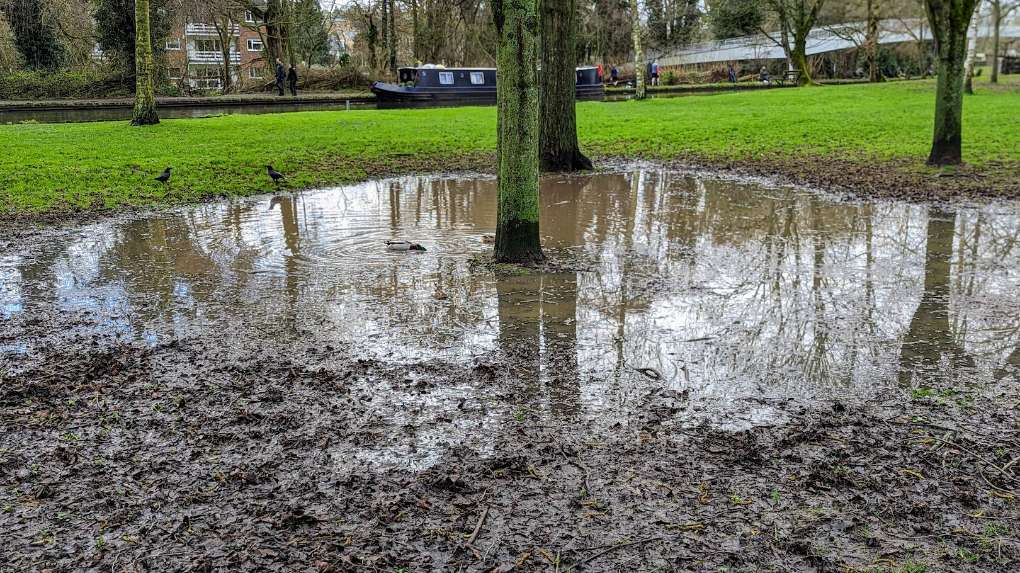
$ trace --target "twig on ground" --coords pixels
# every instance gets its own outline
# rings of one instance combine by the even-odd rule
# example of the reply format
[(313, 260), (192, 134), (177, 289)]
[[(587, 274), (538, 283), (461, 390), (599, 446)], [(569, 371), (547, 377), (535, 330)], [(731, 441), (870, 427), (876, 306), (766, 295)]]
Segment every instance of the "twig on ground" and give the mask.
[(490, 509), (490, 506), (486, 506), (479, 519), (472, 533), (469, 537), (466, 544), (471, 546), (479, 534)]
[(564, 573), (569, 573), (577, 569), (581, 569), (587, 564), (611, 552), (625, 548), (663, 540), (664, 538), (660, 536), (650, 538), (616, 545), (615, 545), (604, 550), (576, 563), (567, 569), (566, 569)]

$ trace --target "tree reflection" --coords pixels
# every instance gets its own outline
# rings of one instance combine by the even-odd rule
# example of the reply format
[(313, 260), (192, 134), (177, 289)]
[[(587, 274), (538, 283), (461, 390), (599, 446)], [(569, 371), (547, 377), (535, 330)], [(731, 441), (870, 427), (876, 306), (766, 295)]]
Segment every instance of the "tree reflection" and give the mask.
[(501, 349), (511, 362), (511, 373), (521, 384), (522, 399), (532, 403), (541, 403), (544, 398), (551, 410), (565, 416), (577, 415), (580, 407), (580, 394), (576, 340), (577, 278), (574, 272), (556, 274), (512, 276), (500, 278), (496, 284), (499, 324), (498, 342)]
[(953, 212), (934, 209), (929, 212), (926, 233), (926, 248), (924, 272), (924, 289), (919, 303), (912, 317), (901, 348), (899, 378), (901, 383), (908, 384), (914, 374), (926, 380), (938, 378), (943, 357), (947, 359), (952, 368), (965, 367), (973, 368), (974, 360), (965, 351), (953, 334), (950, 323), (950, 274), (957, 215)]

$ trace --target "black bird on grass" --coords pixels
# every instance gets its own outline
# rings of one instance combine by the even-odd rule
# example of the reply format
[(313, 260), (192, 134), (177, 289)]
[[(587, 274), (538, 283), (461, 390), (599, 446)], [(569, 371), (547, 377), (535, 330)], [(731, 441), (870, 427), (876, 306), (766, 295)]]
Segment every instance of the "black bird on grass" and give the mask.
[(283, 174), (277, 171), (270, 165), (266, 165), (267, 170), (268, 174), (272, 179), (275, 184), (279, 185), (281, 179), (284, 179), (285, 177)]
[(171, 175), (172, 167), (167, 167), (160, 175), (155, 178), (155, 180), (164, 184), (167, 184), (171, 178), (172, 174)]

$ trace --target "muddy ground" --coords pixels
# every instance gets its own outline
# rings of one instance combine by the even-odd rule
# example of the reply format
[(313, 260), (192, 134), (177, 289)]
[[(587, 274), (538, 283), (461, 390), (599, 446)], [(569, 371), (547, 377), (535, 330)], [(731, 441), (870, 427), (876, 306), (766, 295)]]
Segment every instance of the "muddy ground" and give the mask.
[[(440, 363), (395, 366), (358, 358), (357, 348), (245, 343), (246, 333), (192, 338), (150, 347), (119, 345), (74, 334), (86, 316), (38, 316), (0, 330), (0, 345), (31, 338), (51, 341), (45, 353), (9, 357), (0, 374), (0, 571), (1016, 571), (1020, 566), (1020, 395), (1017, 371), (1001, 372), (997, 385), (963, 390), (933, 380), (930, 391), (895, 390), (873, 403), (772, 404), (786, 413), (787, 423), (736, 432), (689, 424), (685, 395), (649, 385), (638, 414), (605, 431), (566, 413), (542, 415), (526, 372), (528, 349), (507, 348), (466, 367)], [(437, 444), (414, 436), (483, 410), (495, 425), (494, 438)], [(353, 454), (430, 442), (443, 454), (429, 468), (400, 467), (399, 455), (377, 464)], [(384, 396), (399, 394), (430, 404), (444, 387), (466, 387), (465, 398), (440, 407), (389, 410)]]

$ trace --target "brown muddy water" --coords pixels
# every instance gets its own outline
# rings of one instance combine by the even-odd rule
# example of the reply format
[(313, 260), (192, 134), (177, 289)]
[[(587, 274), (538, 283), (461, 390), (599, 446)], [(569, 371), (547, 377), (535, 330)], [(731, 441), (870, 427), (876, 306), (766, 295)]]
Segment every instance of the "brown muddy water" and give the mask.
[[(514, 375), (530, 383), (539, 412), (615, 424), (640, 407), (640, 399), (654, 389), (691, 402), (690, 423), (709, 421), (726, 428), (781, 422), (790, 402), (868, 397), (926, 386), (926, 378), (952, 376), (964, 384), (991, 385), (1020, 360), (1020, 205), (1011, 204), (952, 208), (901, 203), (844, 201), (814, 192), (649, 169), (544, 180), (541, 193), (543, 243), (565, 272), (494, 272), (485, 262), (495, 219), (495, 180), (484, 176), (407, 177), (338, 188), (188, 207), (49, 231), (0, 258), (0, 320), (29, 320), (39, 311), (87, 314), (86, 333), (102, 341), (152, 345), (220, 332), (224, 345), (241, 348), (298, 343), (311, 347), (350, 346), (362, 357), (405, 366), (434, 361), (477, 364), (492, 353), (513, 349), (521, 354)], [(52, 340), (7, 341), (0, 355), (31, 354)], [(383, 242), (391, 238), (417, 241), (429, 250), (421, 254), (387, 252)], [(465, 399), (470, 389), (441, 386), (429, 399), (445, 404)], [(393, 395), (393, 408), (409, 407), (409, 397)]]

